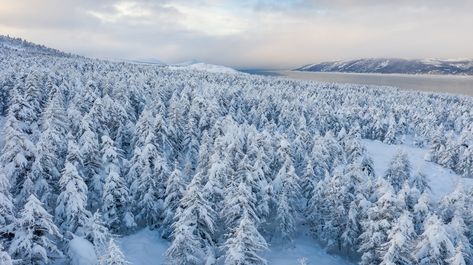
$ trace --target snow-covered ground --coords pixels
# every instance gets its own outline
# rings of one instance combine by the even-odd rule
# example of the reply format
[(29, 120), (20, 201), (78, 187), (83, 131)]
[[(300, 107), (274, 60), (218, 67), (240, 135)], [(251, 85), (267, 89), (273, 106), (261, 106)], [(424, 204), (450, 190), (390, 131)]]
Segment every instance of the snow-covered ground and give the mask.
[(156, 231), (154, 231), (147, 229), (143, 229), (136, 233), (122, 238), (118, 242), (118, 243), (126, 257), (128, 261), (135, 265), (160, 265), (164, 264), (165, 258), (165, 253), (169, 245), (169, 242), (161, 238), (160, 233)]
[[(309, 265), (350, 265), (351, 263), (339, 257), (332, 255), (326, 253), (324, 249), (319, 246), (316, 241), (304, 233), (299, 235), (289, 247), (277, 245), (271, 247), (269, 251), (263, 254), (268, 261), (268, 264), (275, 265), (297, 265), (299, 259), (306, 258)], [(119, 244), (128, 261), (135, 265), (160, 265), (165, 264), (165, 252), (170, 243), (161, 238), (159, 232), (147, 229), (143, 229), (135, 234), (121, 238)]]
[(379, 141), (363, 140), (363, 142), (369, 154), (373, 160), (376, 174), (380, 176), (384, 174), (388, 166), (396, 151), (400, 149), (407, 153), (412, 166), (413, 172), (421, 172), (426, 175), (430, 183), (432, 194), (432, 199), (438, 200), (443, 196), (453, 191), (457, 184), (460, 183), (466, 186), (473, 186), (473, 179), (463, 178), (453, 172), (452, 170), (444, 168), (439, 165), (432, 162), (428, 161), (428, 156), (429, 150), (412, 146), (407, 144), (397, 145), (391, 145), (385, 144)]
[(305, 258), (308, 265), (351, 265), (354, 264), (338, 256), (329, 254), (307, 233), (300, 233), (295, 239), (293, 243), (289, 246), (277, 245), (270, 246), (270, 250), (264, 255), (270, 265), (298, 265), (299, 259)]

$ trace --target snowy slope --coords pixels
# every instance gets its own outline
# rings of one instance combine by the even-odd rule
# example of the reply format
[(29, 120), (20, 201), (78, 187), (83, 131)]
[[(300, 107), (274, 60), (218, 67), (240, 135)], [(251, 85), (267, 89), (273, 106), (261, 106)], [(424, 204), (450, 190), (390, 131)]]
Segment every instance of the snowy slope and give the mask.
[(453, 191), (457, 184), (461, 182), (462, 185), (473, 186), (473, 179), (463, 178), (453, 172), (452, 170), (444, 168), (437, 164), (427, 161), (429, 150), (410, 146), (406, 144), (400, 145), (393, 145), (385, 144), (379, 141), (363, 140), (363, 142), (369, 154), (373, 160), (376, 173), (379, 176), (383, 175), (388, 167), (390, 161), (395, 154), (396, 150), (400, 149), (407, 153), (412, 166), (413, 172), (423, 172), (427, 177), (429, 179), (432, 193), (432, 199), (438, 200), (443, 196)]
[(22, 52), (26, 53), (39, 54), (57, 56), (66, 57), (70, 57), (73, 55), (51, 48), (47, 47), (43, 45), (36, 44), (19, 38), (15, 38), (8, 36), (0, 35), (0, 47)]
[(238, 71), (228, 67), (217, 65), (210, 64), (199, 62), (195, 63), (185, 64), (181, 64), (169, 66), (169, 69), (176, 70), (191, 70), (204, 71), (214, 73), (238, 73)]

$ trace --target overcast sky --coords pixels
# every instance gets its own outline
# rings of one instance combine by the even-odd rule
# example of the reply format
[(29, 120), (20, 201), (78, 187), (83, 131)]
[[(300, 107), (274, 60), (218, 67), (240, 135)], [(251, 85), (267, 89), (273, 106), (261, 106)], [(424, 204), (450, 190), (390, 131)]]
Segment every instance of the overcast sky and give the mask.
[(240, 68), (288, 68), (321, 61), (364, 57), (443, 58), (473, 58), (473, 0), (261, 0), (257, 1), (243, 0), (175, 0), (134, 0), (126, 1), (102, 0), (0, 0), (0, 34), (8, 34), (70, 52), (93, 57), (135, 59), (156, 58), (169, 63), (181, 62), (192, 59)]

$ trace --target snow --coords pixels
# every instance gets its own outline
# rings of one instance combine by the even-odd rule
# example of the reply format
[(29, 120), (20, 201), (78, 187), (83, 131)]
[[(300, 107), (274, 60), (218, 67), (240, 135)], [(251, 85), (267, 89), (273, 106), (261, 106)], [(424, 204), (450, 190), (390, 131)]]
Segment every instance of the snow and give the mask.
[[(306, 258), (309, 265), (349, 265), (353, 264), (338, 256), (327, 254), (323, 248), (313, 239), (306, 233), (300, 233), (294, 240), (290, 246), (277, 245), (271, 246), (269, 251), (263, 254), (264, 258), (268, 260), (268, 264), (275, 265), (296, 265), (301, 258)], [(134, 234), (123, 237), (118, 242), (128, 261), (135, 265), (161, 265), (165, 263), (165, 253), (169, 245), (169, 242), (161, 238), (159, 232), (148, 229), (144, 229)]]
[(238, 73), (238, 71), (234, 69), (227, 67), (223, 66), (204, 63), (200, 62), (195, 62), (197, 63), (181, 64), (169, 66), (169, 69), (176, 70), (192, 70), (205, 71), (213, 73)]
[(312, 265), (351, 265), (352, 263), (338, 256), (329, 254), (309, 235), (305, 232), (299, 234), (289, 246), (281, 245), (281, 244), (270, 246), (270, 250), (264, 255), (270, 265), (297, 265), (299, 260), (304, 258), (307, 260), (307, 264)]
[(141, 230), (134, 234), (120, 238), (117, 242), (126, 257), (126, 259), (134, 265), (159, 265), (164, 264), (165, 260), (165, 253), (170, 244), (164, 239), (162, 239), (159, 232), (155, 231), (146, 228)]
[(452, 171), (432, 162), (428, 161), (427, 162), (429, 150), (412, 146), (408, 144), (394, 145), (385, 144), (379, 141), (363, 140), (364, 145), (367, 149), (368, 154), (373, 158), (375, 172), (378, 176), (382, 176), (388, 167), (389, 163), (395, 154), (396, 150), (400, 149), (407, 153), (412, 166), (412, 173), (421, 172), (426, 175), (430, 185), (432, 194), (432, 199), (437, 200), (453, 191), (457, 184), (461, 183), (463, 185), (473, 187), (473, 179), (463, 178)]
[(96, 265), (98, 262), (95, 252), (94, 248), (91, 242), (81, 237), (75, 236), (69, 243), (69, 253), (72, 261), (70, 265)]

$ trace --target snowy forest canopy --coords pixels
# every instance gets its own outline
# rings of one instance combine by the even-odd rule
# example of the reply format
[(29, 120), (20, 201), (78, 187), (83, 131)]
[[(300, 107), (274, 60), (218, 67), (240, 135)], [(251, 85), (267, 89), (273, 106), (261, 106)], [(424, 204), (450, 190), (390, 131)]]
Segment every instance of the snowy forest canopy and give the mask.
[(158, 230), (171, 244), (165, 255), (169, 264), (267, 264), (262, 254), (272, 242), (290, 243), (296, 230), (306, 227), (329, 251), (363, 264), (473, 264), (473, 191), (459, 188), (438, 201), (431, 200), (425, 174), (414, 171), (405, 153), (398, 151), (384, 175), (375, 175), (372, 161), (360, 139), (378, 140), (388, 144), (400, 144), (409, 136), (418, 146), (430, 148), (430, 160), (465, 177), (473, 177), (473, 99), (468, 97), (403, 91), (387, 88), (308, 82), (232, 73), (213, 73), (193, 69), (111, 62), (67, 55), (53, 50), (46, 53), (0, 46), (0, 113), (3, 123), (0, 144), (0, 264), (37, 264), (66, 263), (70, 261), (69, 242), (78, 236), (92, 242), (101, 264), (127, 264), (113, 238), (132, 233), (145, 226)]

